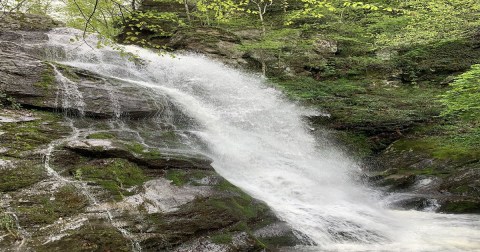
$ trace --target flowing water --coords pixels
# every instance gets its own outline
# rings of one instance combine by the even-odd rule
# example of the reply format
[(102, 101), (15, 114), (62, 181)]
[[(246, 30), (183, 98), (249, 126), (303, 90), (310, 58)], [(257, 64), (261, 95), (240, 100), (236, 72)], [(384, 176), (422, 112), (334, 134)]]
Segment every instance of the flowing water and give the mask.
[[(357, 165), (325, 139), (316, 139), (302, 120), (304, 116), (316, 113), (286, 100), (279, 91), (271, 87), (260, 77), (230, 68), (199, 55), (160, 56), (147, 50), (129, 46), (125, 47), (126, 51), (134, 53), (140, 57), (142, 63), (127, 60), (110, 47), (94, 48), (96, 41), (94, 37), (87, 38), (88, 45), (82, 42), (73, 43), (69, 40), (80, 32), (69, 29), (58, 29), (51, 32), (49, 46), (53, 52), (64, 51), (66, 53), (52, 53), (52, 60), (68, 65), (88, 70), (106, 77), (118, 79), (153, 90), (160, 96), (166, 96), (187, 115), (196, 120), (197, 124), (191, 127), (189, 133), (201, 138), (208, 146), (201, 150), (214, 160), (213, 166), (218, 173), (253, 196), (267, 203), (279, 216), (293, 227), (310, 238), (311, 246), (294, 248), (301, 251), (480, 251), (480, 217), (476, 215), (450, 215), (425, 212), (388, 210), (379, 194), (351, 179), (361, 172)], [(74, 91), (69, 98), (74, 101), (80, 95)]]

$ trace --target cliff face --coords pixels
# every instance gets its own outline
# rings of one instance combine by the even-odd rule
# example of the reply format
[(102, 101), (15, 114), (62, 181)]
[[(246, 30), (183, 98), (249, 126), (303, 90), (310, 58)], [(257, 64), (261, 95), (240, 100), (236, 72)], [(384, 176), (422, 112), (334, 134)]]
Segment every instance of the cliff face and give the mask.
[[(286, 28), (281, 26), (274, 10), (270, 15), (268, 39), (263, 39), (261, 30), (243, 19), (213, 26), (194, 22), (189, 25), (174, 23), (159, 26), (168, 33), (159, 33), (145, 26), (128, 29), (153, 45), (167, 46), (170, 50), (197, 52), (230, 65), (259, 73), (263, 67), (271, 81), (292, 98), (330, 114), (330, 117), (313, 117), (309, 119), (313, 128), (321, 129), (325, 127), (333, 129), (332, 138), (362, 161), (369, 176), (368, 182), (385, 189), (386, 194), (393, 192), (410, 194), (395, 202), (395, 207), (411, 209), (435, 209), (442, 212), (480, 212), (480, 189), (478, 169), (480, 162), (478, 131), (460, 122), (444, 120), (438, 116), (443, 108), (438, 101), (457, 74), (467, 71), (471, 65), (480, 63), (479, 41), (475, 37), (450, 40), (433, 44), (373, 49), (365, 37), (346, 24), (319, 24), (320, 28)], [(181, 5), (167, 8), (159, 3), (144, 1), (143, 11), (180, 13), (184, 12)], [(264, 41), (284, 43), (274, 50)], [(153, 22), (147, 19), (141, 20), (149, 24)]]
[[(164, 97), (156, 97), (146, 90), (120, 80), (106, 78), (90, 72), (47, 60), (52, 53), (63, 55), (59, 48), (46, 46), (49, 30), (60, 25), (49, 18), (32, 15), (5, 15), (0, 25), (0, 179), (0, 247), (2, 251), (129, 251), (133, 250), (154, 251), (206, 251), (215, 250), (228, 251), (269, 249), (300, 244), (293, 230), (273, 214), (265, 204), (252, 198), (217, 174), (211, 166), (211, 160), (182, 144), (182, 129), (192, 122)], [(165, 120), (167, 111), (169, 120), (177, 122), (175, 131)], [(191, 139), (201, 144), (200, 139)]]

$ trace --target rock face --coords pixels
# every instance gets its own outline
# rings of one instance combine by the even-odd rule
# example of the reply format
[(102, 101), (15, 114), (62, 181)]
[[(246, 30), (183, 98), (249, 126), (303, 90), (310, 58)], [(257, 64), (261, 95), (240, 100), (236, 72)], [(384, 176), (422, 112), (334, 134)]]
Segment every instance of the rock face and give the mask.
[[(162, 98), (153, 96), (148, 90), (139, 88), (132, 84), (119, 80), (114, 80), (95, 75), (89, 72), (60, 64), (52, 64), (38, 58), (35, 54), (35, 49), (26, 45), (18, 45), (22, 40), (0, 42), (0, 90), (12, 97), (19, 103), (26, 106), (54, 110), (63, 110), (75, 113), (83, 113), (87, 116), (104, 118), (113, 117), (145, 118), (160, 114), (167, 109), (157, 104), (168, 104), (168, 102), (159, 103), (158, 99)], [(64, 102), (59, 103), (58, 96), (65, 96)], [(43, 35), (42, 38), (49, 38)]]
[[(124, 81), (111, 79), (65, 65), (44, 61), (45, 52), (36, 45), (47, 41), (46, 31), (58, 24), (47, 18), (29, 15), (12, 15), (0, 23), (0, 251), (139, 251), (238, 251), (267, 250), (301, 244), (293, 230), (275, 216), (265, 204), (252, 198), (217, 174), (211, 166), (212, 160), (200, 153), (202, 142), (187, 132), (191, 125), (189, 119), (179, 111), (163, 97), (153, 97), (149, 91)], [(169, 114), (168, 120), (162, 116), (167, 109)], [(172, 114), (176, 125), (170, 124)]]
[(389, 168), (385, 171), (373, 173), (380, 176), (375, 178), (375, 184), (386, 187), (386, 189), (392, 192), (404, 192), (413, 196), (407, 198), (403, 198), (392, 204), (405, 208), (414, 208), (420, 210), (432, 207), (431, 201), (436, 203), (436, 211), (452, 213), (480, 213), (480, 185), (479, 181), (480, 175), (479, 171), (480, 163), (478, 159), (474, 156), (439, 155), (431, 152), (430, 148), (425, 140), (421, 139), (406, 139), (398, 140), (390, 146), (377, 157), (377, 162), (381, 164), (380, 169)]

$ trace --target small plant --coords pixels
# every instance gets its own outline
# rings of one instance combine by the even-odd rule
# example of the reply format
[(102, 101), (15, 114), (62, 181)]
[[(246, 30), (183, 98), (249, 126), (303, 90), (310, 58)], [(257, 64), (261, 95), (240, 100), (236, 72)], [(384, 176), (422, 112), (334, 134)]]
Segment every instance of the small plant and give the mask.
[(77, 169), (76, 171), (75, 169), (74, 178), (77, 180), (82, 180), (82, 177), (83, 173), (81, 169)]
[(470, 70), (457, 77), (451, 85), (451, 90), (447, 91), (442, 97), (441, 101), (446, 107), (441, 116), (447, 116), (460, 118), (472, 122), (479, 122), (480, 112), (480, 65), (473, 65)]
[(0, 90), (0, 108), (7, 107), (18, 110), (19, 108), (20, 110), (21, 106), (14, 98), (9, 96), (4, 92)]
[(0, 213), (0, 230), (2, 230), (8, 233), (8, 235), (12, 236), (16, 238), (19, 236), (16, 225), (15, 224), (15, 219), (11, 214), (7, 213)]

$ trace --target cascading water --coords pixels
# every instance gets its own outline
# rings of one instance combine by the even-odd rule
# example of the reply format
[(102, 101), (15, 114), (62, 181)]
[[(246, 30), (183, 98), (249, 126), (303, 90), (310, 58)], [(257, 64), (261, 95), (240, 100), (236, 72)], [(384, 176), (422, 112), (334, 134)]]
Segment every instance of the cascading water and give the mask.
[[(480, 219), (473, 215), (449, 215), (411, 211), (398, 211), (385, 209), (374, 191), (352, 181), (351, 176), (359, 171), (358, 167), (341, 152), (330, 146), (328, 142), (315, 139), (302, 121), (302, 116), (315, 113), (285, 100), (280, 92), (267, 86), (262, 78), (232, 69), (198, 55), (161, 56), (147, 50), (129, 46), (124, 49), (141, 57), (141, 64), (127, 60), (110, 47), (93, 48), (83, 42), (71, 43), (70, 39), (80, 32), (69, 29), (57, 29), (50, 33), (49, 48), (62, 48), (66, 53), (52, 54), (53, 61), (91, 71), (109, 78), (117, 79), (153, 90), (160, 96), (166, 96), (187, 114), (199, 123), (189, 131), (208, 144), (208, 148), (202, 151), (214, 159), (213, 166), (220, 174), (255, 197), (266, 202), (279, 216), (299, 231), (307, 235), (315, 245), (294, 250), (331, 251), (469, 251), (480, 250)], [(93, 36), (86, 39), (92, 45), (97, 44)]]

